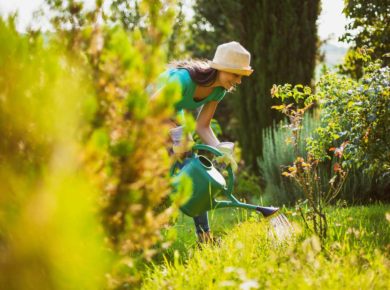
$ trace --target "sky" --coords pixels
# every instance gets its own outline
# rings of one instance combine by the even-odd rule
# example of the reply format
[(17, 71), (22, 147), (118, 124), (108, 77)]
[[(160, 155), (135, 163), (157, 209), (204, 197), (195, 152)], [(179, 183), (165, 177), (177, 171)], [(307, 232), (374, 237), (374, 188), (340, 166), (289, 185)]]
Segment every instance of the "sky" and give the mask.
[(344, 3), (343, 4), (344, 0), (322, 0), (322, 8), (321, 13), (317, 21), (318, 27), (318, 34), (322, 40), (330, 37), (330, 43), (339, 45), (337, 46), (347, 47), (348, 45), (337, 40), (341, 36), (343, 35), (345, 31), (344, 26), (348, 23), (347, 19), (342, 12)]
[[(344, 26), (346, 25), (347, 21), (345, 17), (342, 13), (343, 5), (343, 0), (322, 0), (322, 10), (318, 20), (318, 33), (321, 39), (330, 38), (329, 43), (344, 47), (348, 45), (337, 41), (337, 38), (341, 36), (344, 32)], [(19, 14), (19, 19), (17, 27), (19, 31), (23, 31), (27, 25), (31, 22), (33, 11), (37, 9), (45, 0), (0, 0), (0, 15), (6, 15), (17, 10)], [(86, 6), (93, 5), (94, 0), (85, 0)], [(187, 0), (186, 3), (190, 3), (192, 1)], [(40, 25), (46, 25), (45, 23)]]

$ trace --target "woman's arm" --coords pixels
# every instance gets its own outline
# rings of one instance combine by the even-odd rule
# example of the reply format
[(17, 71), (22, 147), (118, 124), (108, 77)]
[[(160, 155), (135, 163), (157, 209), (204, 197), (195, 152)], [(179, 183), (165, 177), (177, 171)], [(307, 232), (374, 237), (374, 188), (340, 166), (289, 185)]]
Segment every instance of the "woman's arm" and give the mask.
[(211, 101), (203, 106), (197, 118), (196, 125), (196, 131), (199, 136), (203, 142), (204, 143), (208, 145), (216, 147), (220, 142), (215, 135), (210, 126), (212, 117), (213, 117), (218, 104), (218, 102), (216, 101)]

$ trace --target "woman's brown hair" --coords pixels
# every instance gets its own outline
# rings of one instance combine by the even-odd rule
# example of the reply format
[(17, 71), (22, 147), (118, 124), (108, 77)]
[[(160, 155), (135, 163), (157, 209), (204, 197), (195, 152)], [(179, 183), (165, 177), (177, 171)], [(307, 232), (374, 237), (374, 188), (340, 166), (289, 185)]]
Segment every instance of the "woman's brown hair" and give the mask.
[(181, 61), (175, 61), (170, 63), (170, 67), (181, 69), (186, 69), (189, 73), (192, 80), (197, 84), (203, 86), (209, 86), (213, 84), (216, 80), (218, 71), (215, 69), (210, 67), (207, 61), (201, 60), (185, 60)]

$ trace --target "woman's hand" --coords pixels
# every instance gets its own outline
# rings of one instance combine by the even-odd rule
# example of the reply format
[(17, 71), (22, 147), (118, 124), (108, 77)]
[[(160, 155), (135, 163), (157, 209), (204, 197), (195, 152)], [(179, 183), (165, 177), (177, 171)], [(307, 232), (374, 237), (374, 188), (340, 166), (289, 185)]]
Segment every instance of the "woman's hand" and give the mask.
[(215, 159), (218, 163), (222, 163), (228, 166), (230, 165), (232, 167), (233, 171), (236, 171), (238, 167), (237, 163), (234, 158), (233, 156), (234, 148), (234, 143), (230, 142), (221, 142), (215, 147), (224, 155), (215, 158)]
[(197, 132), (203, 143), (217, 148), (223, 155), (214, 159), (219, 163), (233, 166), (232, 167), (233, 171), (236, 171), (238, 166), (234, 159), (233, 154), (234, 143), (230, 142), (219, 142), (219, 141), (212, 130), (210, 124), (213, 116), (217, 107), (218, 103), (217, 101), (213, 101), (204, 105), (197, 119)]

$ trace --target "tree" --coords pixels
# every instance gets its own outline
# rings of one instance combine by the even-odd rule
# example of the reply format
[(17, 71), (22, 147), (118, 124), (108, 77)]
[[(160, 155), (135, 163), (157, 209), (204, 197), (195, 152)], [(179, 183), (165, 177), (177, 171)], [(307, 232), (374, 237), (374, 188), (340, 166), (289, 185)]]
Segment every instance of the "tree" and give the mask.
[(390, 52), (390, 31), (389, 27), (390, 19), (390, 9), (389, 2), (385, 0), (366, 1), (360, 0), (345, 0), (344, 13), (351, 21), (346, 27), (347, 32), (341, 37), (341, 40), (351, 44), (352, 46), (348, 52), (343, 65), (340, 66), (340, 71), (351, 76), (356, 79), (362, 77), (363, 60), (359, 57), (360, 53), (355, 50), (365, 47), (371, 48), (370, 57), (374, 60), (379, 59), (383, 61), (383, 66), (388, 66), (390, 63), (390, 58), (384, 55)]
[(193, 42), (188, 46), (195, 51), (195, 56), (212, 58), (212, 54), (218, 44), (228, 41), (237, 40), (252, 53), (252, 66), (255, 71), (252, 76), (244, 80), (238, 92), (234, 94), (233, 101), (229, 103), (234, 117), (229, 120), (236, 120), (236, 124), (230, 123), (232, 129), (238, 137), (243, 150), (243, 157), (247, 164), (254, 169), (258, 168), (257, 160), (260, 156), (262, 151), (262, 131), (273, 124), (274, 120), (281, 118), (269, 108), (275, 104), (270, 95), (270, 89), (274, 83), (302, 83), (310, 86), (314, 71), (316, 55), (317, 31), (316, 22), (320, 9), (319, 0), (313, 1), (302, 0), (298, 1), (285, 0), (271, 1), (255, 1), (251, 0), (231, 1), (209, 1), (201, 0), (196, 2), (194, 22), (192, 26), (194, 35)]
[[(144, 10), (145, 6), (141, 0), (113, 0), (110, 5), (109, 21), (120, 25), (129, 32), (133, 32), (137, 30), (141, 31), (142, 35), (146, 37), (148, 36), (148, 17)], [(169, 9), (175, 12), (173, 25), (167, 40), (161, 43), (163, 49), (167, 51), (167, 56), (168, 60), (179, 58), (181, 56), (185, 55), (185, 49), (184, 44), (188, 36), (187, 29), (188, 31), (187, 24), (185, 20), (185, 14), (183, 10), (183, 0), (176, 0), (176, 5), (172, 5)], [(163, 2), (162, 11), (167, 11), (167, 4)]]

